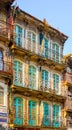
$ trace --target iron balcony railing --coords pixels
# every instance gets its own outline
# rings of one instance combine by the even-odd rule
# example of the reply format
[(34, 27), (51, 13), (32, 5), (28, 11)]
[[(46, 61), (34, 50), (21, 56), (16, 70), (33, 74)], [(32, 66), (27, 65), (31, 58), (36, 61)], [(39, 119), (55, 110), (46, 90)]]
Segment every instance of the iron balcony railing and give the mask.
[(14, 120), (14, 124), (17, 125), (25, 125), (26, 122), (26, 125), (31, 126), (35, 126), (48, 127), (55, 127), (53, 128), (65, 127), (65, 119), (61, 117), (55, 117), (51, 118), (53, 117), (47, 115), (43, 115), (43, 117), (35, 113), (31, 113), (33, 114), (24, 115), (24, 118), (19, 117), (15, 117)]
[(12, 71), (13, 73), (12, 68), (12, 63), (1, 60), (0, 61), (0, 72), (6, 74), (4, 73), (12, 75)]
[[(22, 87), (28, 88), (34, 90), (42, 91), (43, 92), (47, 92), (59, 95), (66, 97), (66, 93), (65, 89), (63, 85), (59, 83), (55, 83), (55, 85), (52, 78), (51, 80), (53, 81), (43, 80), (39, 80), (38, 78), (38, 83), (36, 79), (32, 78), (34, 80), (30, 80), (26, 78), (25, 77), (24, 84), (23, 86), (23, 82), (21, 83), (22, 85)], [(13, 83), (17, 86), (19, 86), (20, 81), (19, 83), (18, 81), (16, 85), (16, 82)], [(15, 77), (14, 76), (14, 78), (15, 78)], [(15, 79), (14, 80), (15, 82)], [(20, 86), (21, 86), (21, 85), (20, 85)]]
[(33, 42), (29, 40), (28, 39), (23, 37), (19, 34), (20, 35), (15, 35), (16, 46), (18, 46), (25, 49), (26, 50), (31, 51), (33, 53), (43, 57), (44, 58), (46, 58), (52, 60), (56, 62), (61, 63), (61, 60), (63, 56), (62, 54), (57, 52), (58, 51), (54, 51), (54, 50), (49, 48), (45, 48), (44, 45), (40, 45), (39, 43), (35, 42)]

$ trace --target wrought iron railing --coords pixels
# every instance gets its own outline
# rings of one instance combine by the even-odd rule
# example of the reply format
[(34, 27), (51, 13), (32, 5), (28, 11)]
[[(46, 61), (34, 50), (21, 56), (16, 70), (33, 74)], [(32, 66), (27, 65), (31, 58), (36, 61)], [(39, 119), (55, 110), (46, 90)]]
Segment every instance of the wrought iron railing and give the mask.
[[(20, 35), (15, 35), (15, 37), (16, 45), (20, 47), (25, 49), (26, 50), (31, 51), (33, 53), (43, 57), (44, 58), (46, 58), (52, 60), (56, 62), (61, 63), (61, 60), (63, 56), (60, 52), (59, 54), (58, 52), (53, 50), (49, 48), (45, 48), (44, 45), (40, 45), (40, 44), (36, 42), (34, 44), (31, 40), (30, 42), (27, 38), (24, 38)], [(19, 41), (22, 41), (20, 43), (18, 42), (18, 37), (20, 40)]]
[[(14, 120), (14, 124), (19, 125), (25, 125), (25, 123), (29, 126), (36, 126), (49, 127), (53, 127), (57, 128), (61, 127), (65, 127), (65, 119), (61, 117), (52, 117), (48, 115), (39, 116), (41, 115), (34, 113), (31, 114), (25, 115), (24, 114), (24, 118), (15, 117)], [(38, 122), (39, 120), (39, 124)], [(24, 122), (24, 123), (23, 124), (23, 122)]]
[(11, 74), (12, 75), (13, 74), (12, 67), (12, 63), (1, 60), (0, 61), (0, 72), (6, 73), (7, 74)]

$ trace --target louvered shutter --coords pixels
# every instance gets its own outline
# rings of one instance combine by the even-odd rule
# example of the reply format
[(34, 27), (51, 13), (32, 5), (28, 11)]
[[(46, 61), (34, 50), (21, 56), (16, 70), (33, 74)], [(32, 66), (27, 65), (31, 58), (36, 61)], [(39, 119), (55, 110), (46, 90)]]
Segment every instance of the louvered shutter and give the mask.
[(42, 70), (42, 83), (43, 87), (48, 89), (49, 87), (50, 75), (50, 73), (48, 71), (44, 70)]
[(44, 55), (46, 58), (50, 58), (50, 43), (48, 39), (44, 38)]
[(60, 126), (59, 117), (60, 119), (59, 115), (60, 111), (59, 105), (55, 105), (57, 104), (53, 105), (53, 126), (55, 127), (59, 127)]
[(29, 87), (32, 89), (36, 89), (36, 68), (34, 66), (30, 66), (29, 69), (29, 77), (30, 83)]
[(45, 126), (49, 126), (50, 124), (50, 105), (46, 103), (43, 104), (44, 110), (43, 114), (44, 112), (43, 117), (43, 125)]
[(21, 27), (17, 25), (16, 26), (16, 45), (22, 47), (22, 41), (23, 31)]
[(59, 83), (60, 79), (58, 75), (54, 74), (53, 75), (53, 87), (54, 89), (58, 94), (59, 90)]
[(22, 99), (19, 98), (15, 98), (14, 101), (15, 113), (16, 111), (15, 116), (14, 124), (21, 125), (23, 124), (23, 103)]
[(36, 125), (36, 107), (37, 103), (33, 101), (29, 101), (29, 125), (33, 126)]
[(0, 70), (3, 70), (3, 54), (1, 50), (0, 51)]
[(18, 86), (23, 86), (23, 67), (22, 63), (18, 61), (14, 61), (14, 84)]

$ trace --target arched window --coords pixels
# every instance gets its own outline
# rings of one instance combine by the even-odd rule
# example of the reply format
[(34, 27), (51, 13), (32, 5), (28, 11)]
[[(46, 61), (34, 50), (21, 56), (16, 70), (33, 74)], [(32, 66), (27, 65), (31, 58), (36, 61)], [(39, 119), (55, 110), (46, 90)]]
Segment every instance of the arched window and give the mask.
[(36, 68), (34, 66), (30, 65), (29, 68), (29, 87), (32, 89), (36, 89)]
[(23, 86), (23, 63), (19, 61), (15, 60), (14, 63), (14, 84), (19, 86)]
[(53, 60), (56, 62), (60, 62), (60, 46), (58, 44), (54, 43), (53, 46)]
[(30, 100), (28, 105), (29, 107), (29, 125), (34, 126), (36, 125), (36, 119), (37, 113), (36, 115), (37, 111), (37, 107), (36, 109), (37, 103), (36, 102), (31, 100), (31, 102)]
[(44, 70), (42, 70), (42, 85), (45, 90), (48, 90), (50, 87), (50, 73), (48, 71)]
[(15, 113), (15, 117), (14, 124), (16, 124), (19, 125), (17, 124), (22, 125), (23, 123), (23, 100), (20, 98), (16, 97), (14, 100)]
[(4, 90), (0, 85), (0, 105), (3, 105), (4, 103)]
[(50, 122), (51, 117), (50, 114), (51, 116), (50, 109), (50, 105), (49, 104), (44, 102), (43, 105), (43, 125), (46, 126), (50, 126), (51, 120)]
[(3, 70), (3, 53), (1, 49), (0, 52), (0, 70)]

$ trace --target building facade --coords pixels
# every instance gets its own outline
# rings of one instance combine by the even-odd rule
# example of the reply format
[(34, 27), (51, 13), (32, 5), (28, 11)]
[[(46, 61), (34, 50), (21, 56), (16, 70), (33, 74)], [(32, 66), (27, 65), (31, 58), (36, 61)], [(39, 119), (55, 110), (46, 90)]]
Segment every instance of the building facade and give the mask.
[(66, 128), (65, 120), (62, 116), (62, 110), (64, 102), (66, 98), (66, 94), (65, 89), (62, 83), (62, 72), (65, 66), (62, 62), (63, 50), (64, 43), (67, 39), (67, 36), (55, 29), (49, 25), (48, 24), (45, 19), (41, 21), (21, 10), (20, 9), (20, 14), (16, 16), (16, 18), (14, 22), (14, 32), (13, 43), (10, 48), (11, 49), (13, 66), (13, 82), (11, 85), (11, 92), (10, 97), (11, 101), (10, 106), (10, 113), (11, 111), (10, 120), (11, 126), (12, 126), (17, 130), (23, 130), (25, 129), (30, 130), (35, 129), (46, 130), (44, 129), (50, 130), (57, 129), (61, 130), (65, 130)]
[[(64, 44), (68, 37), (48, 24), (45, 19), (42, 21), (34, 17), (19, 9), (18, 7), (10, 9), (10, 4), (14, 1), (10, 1), (10, 2), (6, 0), (4, 3), (2, 2), (0, 18), (2, 31), (0, 31), (0, 63), (1, 61), (0, 68), (0, 80), (1, 104), (0, 106), (3, 107), (5, 106), (7, 109), (7, 119), (6, 123), (9, 128), (17, 130), (58, 130), (66, 130), (66, 120), (64, 114), (63, 107), (64, 109), (64, 103), (66, 99), (66, 91), (62, 78), (63, 69), (64, 69), (66, 64), (62, 63), (63, 54), (63, 50)], [(3, 123), (0, 121), (2, 126)], [(3, 11), (4, 7), (6, 9)], [(3, 20), (3, 16), (4, 14), (4, 18)], [(7, 4), (5, 3), (8, 2)], [(5, 28), (4, 26), (5, 23)], [(4, 103), (1, 102), (3, 101)]]
[(71, 130), (72, 128), (72, 56), (70, 55), (66, 55), (68, 56), (65, 56), (64, 60), (65, 58), (65, 62), (67, 66), (66, 70), (64, 72), (64, 85), (66, 89), (66, 96), (67, 98), (64, 105), (64, 115), (66, 119), (67, 130)]
[(11, 56), (9, 54), (9, 50), (8, 46), (9, 42), (9, 36), (10, 38), (9, 34), (9, 30), (7, 24), (7, 10), (6, 10), (9, 3), (9, 1), (8, 0), (4, 0), (4, 2), (1, 0), (0, 3), (0, 129), (3, 130), (7, 130), (8, 128), (8, 116), (9, 112), (8, 114), (9, 107), (8, 103), (9, 93), (9, 83), (11, 82), (12, 76), (12, 69)]

